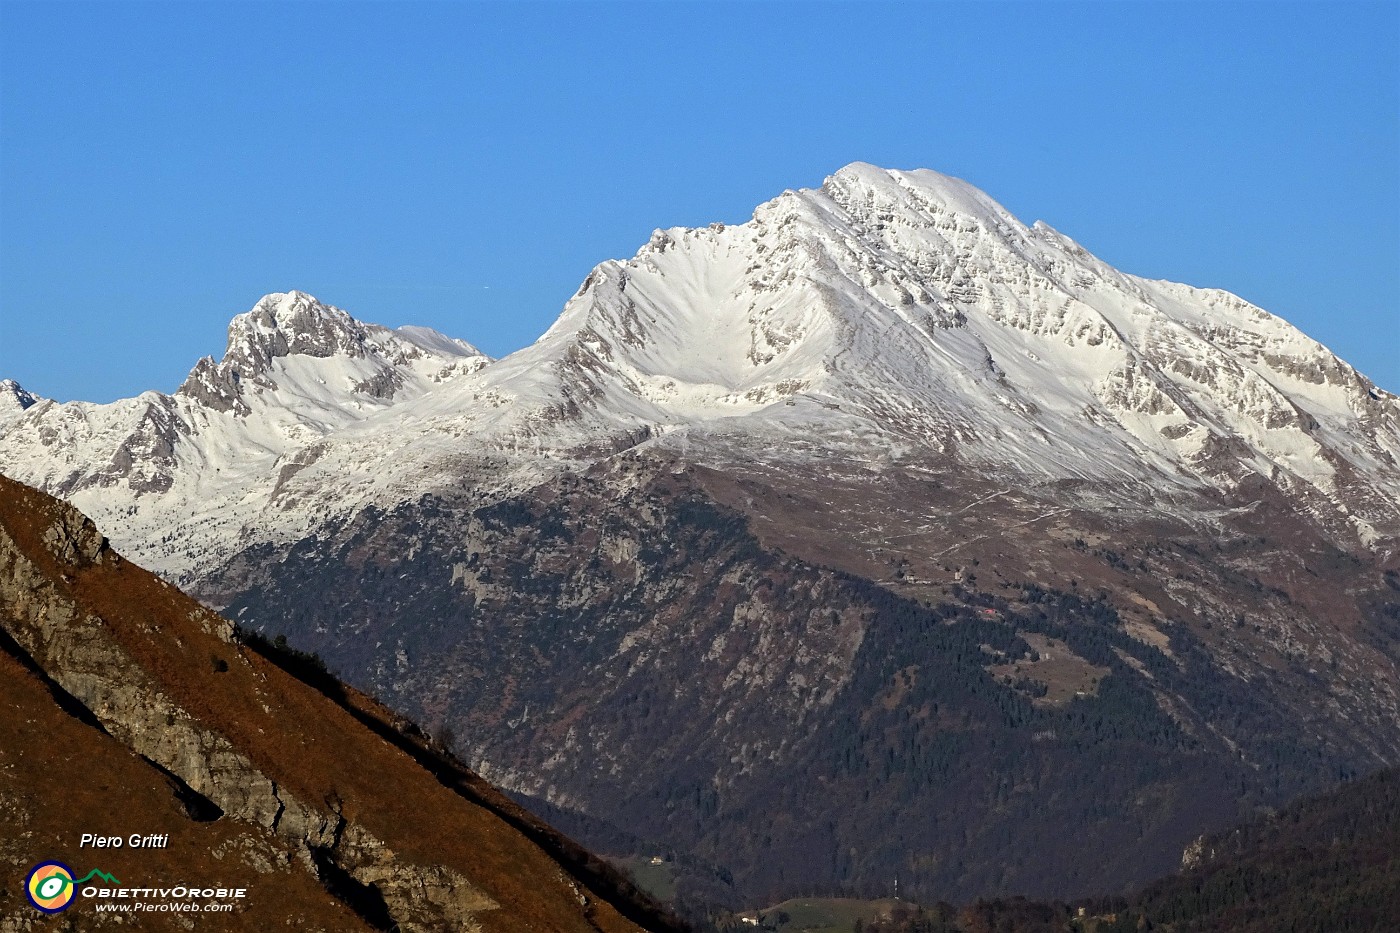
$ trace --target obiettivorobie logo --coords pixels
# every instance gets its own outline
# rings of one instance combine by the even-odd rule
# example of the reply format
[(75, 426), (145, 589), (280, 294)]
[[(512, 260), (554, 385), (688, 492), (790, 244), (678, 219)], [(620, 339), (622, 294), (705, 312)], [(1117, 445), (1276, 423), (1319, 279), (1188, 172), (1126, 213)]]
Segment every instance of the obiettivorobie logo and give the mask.
[(249, 895), (246, 888), (215, 884), (189, 883), (166, 886), (159, 883), (153, 886), (128, 887), (105, 871), (94, 869), (79, 878), (64, 862), (47, 860), (33, 866), (25, 880), (25, 893), (32, 906), (44, 914), (55, 914), (65, 911), (79, 898), (100, 913), (137, 913), (160, 912), (196, 913), (232, 912)]
[(55, 861), (47, 861), (34, 866), (26, 879), (25, 890), (30, 903), (38, 910), (47, 914), (54, 914), (64, 911), (72, 904), (78, 887), (95, 877), (100, 878), (112, 884), (120, 885), (120, 881), (98, 869), (94, 869), (79, 879), (75, 879), (73, 871), (65, 864)]

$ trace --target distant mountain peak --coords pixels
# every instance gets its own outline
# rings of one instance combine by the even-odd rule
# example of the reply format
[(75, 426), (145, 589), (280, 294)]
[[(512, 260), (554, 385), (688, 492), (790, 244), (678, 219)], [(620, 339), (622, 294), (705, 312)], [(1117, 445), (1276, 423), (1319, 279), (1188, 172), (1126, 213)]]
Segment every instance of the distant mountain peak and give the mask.
[(235, 317), (230, 324), (225, 361), (236, 360), (252, 371), (264, 370), (273, 358), (291, 355), (325, 357), (340, 353), (352, 356), (364, 355), (365, 327), (341, 309), (322, 303), (309, 294), (295, 290), (285, 293), (271, 293), (260, 299), (250, 311)]
[(859, 210), (883, 200), (889, 205), (897, 204), (923, 214), (952, 212), (978, 218), (992, 225), (1004, 224), (1024, 230), (1020, 222), (986, 193), (964, 180), (929, 169), (902, 170), (886, 169), (863, 162), (853, 162), (829, 176), (818, 190), (848, 209)]
[(19, 416), (24, 412), (43, 400), (24, 389), (19, 383), (11, 379), (0, 380), (0, 423)]
[(15, 408), (22, 410), (34, 405), (39, 399), (21, 386), (17, 381), (10, 379), (0, 380), (0, 410)]
[(1364, 377), (1285, 321), (1229, 293), (1143, 279), (1117, 270), (1044, 222), (1028, 227), (972, 184), (936, 172), (887, 170), (857, 161), (833, 173), (819, 188), (788, 191), (759, 206), (746, 224), (657, 230), (633, 258), (596, 266), (550, 331), (491, 380), (522, 404), (481, 422), (483, 436), (550, 449), (629, 438), (721, 430), (766, 445), (777, 430), (842, 448), (879, 435), (941, 454), (952, 451), (975, 469), (1075, 478), (1135, 474), (1169, 486), (1232, 487), (1251, 475), (1279, 481), (1295, 496), (1319, 495), (1343, 504), (1338, 514), (1367, 542), (1394, 535), (1400, 519), (1392, 497), (1359, 492), (1354, 474), (1378, 490), (1399, 485), (1400, 409)]
[[(61, 495), (72, 496), (92, 489), (94, 497), (164, 495), (202, 499), (203, 489), (263, 458), (270, 467), (283, 455), (309, 445), (301, 461), (276, 475), (290, 476), (317, 456), (323, 438), (482, 368), (491, 360), (469, 344), (420, 326), (396, 330), (362, 322), (302, 291), (269, 294), (231, 321), (224, 359), (200, 358), (175, 394), (153, 392), (103, 405), (82, 402), (34, 405), (39, 400), (16, 385), (0, 386), (0, 434), (6, 443), (25, 438), (31, 447), (4, 458), (6, 474), (28, 476)], [(20, 423), (34, 421), (32, 430)]]
[(223, 360), (217, 363), (207, 357), (198, 362), (178, 392), (217, 410), (247, 414), (243, 388), (247, 383), (265, 389), (277, 389), (292, 366), (278, 361), (298, 357), (324, 361), (338, 356), (354, 362), (347, 387), (354, 393), (381, 399), (393, 398), (405, 384), (404, 368), (425, 360), (441, 379), (453, 371), (471, 371), (490, 360), (466, 341), (455, 340), (426, 327), (407, 327), (395, 330), (363, 322), (303, 291), (265, 294), (248, 312), (235, 316), (229, 324), (227, 348)]

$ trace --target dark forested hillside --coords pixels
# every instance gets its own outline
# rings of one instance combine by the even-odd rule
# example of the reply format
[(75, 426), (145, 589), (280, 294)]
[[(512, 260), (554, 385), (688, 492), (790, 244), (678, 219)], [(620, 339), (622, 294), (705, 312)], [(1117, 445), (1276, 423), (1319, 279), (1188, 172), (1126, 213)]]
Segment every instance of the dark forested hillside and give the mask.
[[(1323, 795), (1302, 798), (1278, 812), (1219, 835), (1202, 838), (1192, 850), (1192, 867), (1153, 883), (1133, 897), (1092, 899), (1075, 904), (1034, 902), (1021, 898), (977, 901), (959, 908), (943, 903), (930, 907), (909, 903), (897, 904), (858, 926), (858, 933), (1259, 933), (1392, 933), (1400, 928), (1400, 769), (1387, 769)], [(793, 928), (774, 922), (779, 931)]]
[[(222, 573), (229, 610), (247, 627), (285, 634), (363, 686), (474, 750), (473, 765), (517, 793), (545, 801), (548, 818), (614, 856), (675, 853), (681, 896), (738, 906), (816, 892), (882, 897), (898, 877), (905, 895), (928, 900), (1003, 896), (1066, 897), (1124, 890), (1176, 869), (1189, 842), (1255, 811), (1374, 767), (1373, 751), (1353, 732), (1301, 725), (1284, 676), (1246, 680), (1223, 673), (1213, 647), (1192, 627), (1163, 620), (1146, 635), (1101, 595), (1004, 580), (992, 588), (972, 573), (921, 598), (848, 571), (804, 560), (760, 540), (743, 514), (714, 500), (691, 472), (642, 463), (559, 479), (519, 497), (484, 507), (435, 497), (373, 515), (285, 551), (252, 552)], [(244, 589), (239, 582), (264, 565), (276, 568), (276, 578)]]
[(1182, 874), (1159, 881), (1137, 896), (1124, 914), (1131, 918), (1146, 918), (1152, 928), (1181, 933), (1388, 933), (1400, 929), (1400, 770), (1389, 769), (1346, 785), (1334, 792), (1298, 801), (1273, 816), (1201, 841), (1199, 863)]

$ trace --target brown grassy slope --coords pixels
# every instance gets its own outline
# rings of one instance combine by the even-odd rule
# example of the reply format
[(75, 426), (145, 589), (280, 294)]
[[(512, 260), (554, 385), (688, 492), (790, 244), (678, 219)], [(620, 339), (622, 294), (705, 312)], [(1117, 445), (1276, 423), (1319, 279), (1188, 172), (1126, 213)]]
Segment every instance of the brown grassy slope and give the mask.
[[(0, 927), (9, 920), (31, 920), (37, 930), (82, 929), (98, 920), (81, 901), (63, 914), (48, 919), (29, 908), (22, 889), (26, 873), (38, 861), (56, 859), (83, 875), (95, 867), (132, 886), (216, 883), (250, 890), (237, 913), (219, 916), (219, 929), (260, 932), (291, 922), (304, 931), (355, 931), (368, 929), (308, 873), (292, 863), (290, 850), (261, 829), (238, 821), (195, 822), (189, 818), (164, 777), (149, 764), (97, 728), (62, 711), (42, 680), (6, 652), (0, 652)], [(84, 831), (116, 835), (169, 833), (169, 845), (162, 849), (79, 849), (79, 838)], [(158, 931), (184, 929), (173, 913), (143, 915), (141, 929)], [(276, 866), (266, 874), (258, 868)]]
[[(58, 581), (80, 610), (102, 618), (114, 639), (164, 693), (203, 726), (224, 736), (262, 772), (303, 801), (336, 801), (346, 819), (364, 826), (403, 859), (422, 866), (443, 865), (463, 874), (501, 906), (478, 917), (486, 930), (636, 930), (608, 900), (630, 909), (617, 895), (571, 878), (558, 851), (548, 851), (518, 829), (525, 817), (471, 801), (445, 786), (404, 751), (370, 730), (350, 712), (249, 649), (216, 636), (209, 611), (145, 571), (121, 559), (67, 567), (43, 544), (42, 535), (66, 506), (34, 490), (0, 477), (0, 525), (50, 580)], [(388, 724), (390, 716), (367, 699), (347, 692), (351, 706)], [(77, 783), (83, 769), (76, 764), (57, 772), (57, 784)], [(474, 776), (462, 775), (462, 783), (480, 783)], [(477, 786), (481, 799), (492, 792)], [(534, 833), (548, 843), (547, 832)]]

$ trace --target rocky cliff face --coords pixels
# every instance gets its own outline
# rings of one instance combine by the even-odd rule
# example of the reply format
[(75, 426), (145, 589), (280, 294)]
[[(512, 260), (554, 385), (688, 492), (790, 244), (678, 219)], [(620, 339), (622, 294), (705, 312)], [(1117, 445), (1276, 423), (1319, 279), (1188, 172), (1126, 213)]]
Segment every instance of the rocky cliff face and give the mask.
[[(43, 786), (25, 787), (14, 774), (42, 749), (43, 734), (0, 750), (0, 789), (7, 803), (2, 816), (15, 830), (1, 855), (11, 876), (44, 857), (89, 861), (92, 853), (76, 851), (80, 829), (60, 833), (38, 817), (37, 795), (64, 797), (70, 787), (101, 780), (122, 825), (170, 821), (170, 813), (135, 813), (125, 807), (129, 794), (166, 786), (182, 808), (186, 865), (225, 869), (203, 848), (210, 843), (243, 853), (236, 872), (248, 882), (253, 913), (237, 916), (228, 928), (268, 929), (286, 900), (275, 891), (291, 877), (311, 901), (283, 918), (323, 929), (371, 928), (412, 930), (635, 929), (607, 899), (634, 913), (641, 909), (610, 889), (590, 890), (588, 876), (572, 877), (569, 860), (534, 843), (509, 822), (520, 817), (498, 798), (499, 812), (460, 796), (366, 726), (393, 721), (366, 701), (341, 694), (342, 706), (292, 678), (238, 641), (231, 624), (121, 559), (89, 521), (70, 507), (7, 480), (0, 480), (0, 638), (8, 665), (26, 667), (25, 677), (50, 692), (98, 751), (91, 762), (69, 760), (51, 769)], [(114, 786), (101, 777), (104, 759), (128, 755), (146, 766), (137, 787)], [(29, 929), (17, 883), (5, 883), (7, 929)], [(104, 919), (81, 904), (72, 910), (94, 926)], [(197, 839), (204, 823), (235, 828)], [(163, 866), (141, 864), (128, 853), (130, 874)]]

